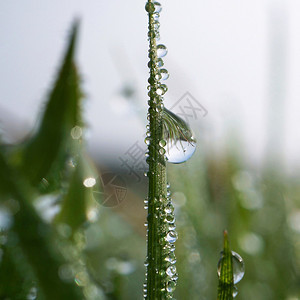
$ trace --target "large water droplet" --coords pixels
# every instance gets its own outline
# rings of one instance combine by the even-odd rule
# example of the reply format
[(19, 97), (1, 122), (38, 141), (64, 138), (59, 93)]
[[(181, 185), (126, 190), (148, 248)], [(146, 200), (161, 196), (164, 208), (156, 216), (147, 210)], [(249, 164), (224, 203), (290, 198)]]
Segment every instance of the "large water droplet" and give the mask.
[[(233, 278), (234, 284), (238, 283), (243, 277), (245, 272), (245, 265), (243, 260), (241, 256), (237, 253), (233, 251), (231, 251), (232, 255), (232, 260), (233, 266), (232, 264), (233, 270)], [(218, 263), (218, 276), (220, 276), (221, 270), (221, 264), (223, 257), (223, 252), (221, 252), (222, 257), (221, 258)]]
[(173, 163), (181, 163), (186, 161), (192, 156), (196, 149), (196, 141), (190, 128), (186, 122), (182, 119), (172, 112), (164, 108), (163, 115), (163, 132), (164, 138), (167, 142), (165, 148), (167, 161)]
[(158, 44), (160, 45), (157, 45), (157, 56), (158, 58), (162, 58), (162, 57), (166, 56), (167, 52), (168, 52), (166, 46), (162, 44)]
[(195, 140), (191, 141), (179, 140), (175, 141), (173, 140), (169, 140), (166, 147), (166, 157), (168, 162), (177, 164), (182, 163), (188, 160), (194, 153), (196, 148), (196, 144)]

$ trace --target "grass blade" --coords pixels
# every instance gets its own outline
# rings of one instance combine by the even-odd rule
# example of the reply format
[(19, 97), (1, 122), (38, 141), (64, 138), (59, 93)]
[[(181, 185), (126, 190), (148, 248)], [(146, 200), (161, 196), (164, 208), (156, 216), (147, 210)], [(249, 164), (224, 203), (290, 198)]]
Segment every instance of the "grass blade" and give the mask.
[(234, 286), (233, 277), (233, 265), (232, 256), (229, 244), (227, 231), (224, 231), (224, 247), (221, 260), (220, 259), (219, 266), (219, 276), (218, 295), (217, 300), (232, 300), (233, 298), (233, 290)]
[[(38, 130), (34, 136), (23, 145), (23, 150), (21, 150), (21, 168), (24, 174), (33, 185), (37, 185), (43, 178), (47, 177), (50, 171), (56, 170), (61, 171), (61, 168), (64, 163), (67, 156), (66, 154), (70, 147), (68, 147), (71, 140), (70, 131), (76, 125), (81, 126), (80, 111), (80, 100), (81, 96), (79, 88), (77, 71), (73, 61), (74, 59), (75, 46), (77, 37), (78, 26), (76, 23), (73, 27), (68, 46), (57, 80), (49, 96), (43, 116)], [(54, 180), (58, 181), (57, 176), (51, 176), (57, 178)]]

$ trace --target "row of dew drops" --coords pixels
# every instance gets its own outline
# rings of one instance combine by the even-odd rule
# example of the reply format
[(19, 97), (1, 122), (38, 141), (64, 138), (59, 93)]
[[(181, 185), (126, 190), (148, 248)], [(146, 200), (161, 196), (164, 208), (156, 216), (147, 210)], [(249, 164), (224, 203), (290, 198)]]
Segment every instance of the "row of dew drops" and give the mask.
[[(174, 209), (170, 195), (170, 186), (168, 183), (167, 188), (167, 199), (162, 198), (160, 199), (154, 198), (154, 204), (158, 210), (154, 217), (161, 219), (162, 221), (161, 236), (159, 242), (163, 247), (163, 255), (165, 268), (162, 270), (156, 270), (162, 277), (164, 284), (162, 291), (165, 295), (166, 299), (174, 299), (172, 294), (176, 287), (178, 276), (175, 264), (176, 263), (175, 250), (175, 243), (177, 239), (177, 235), (175, 221)], [(167, 91), (167, 85), (160, 82), (169, 79), (169, 72), (163, 67), (164, 63), (162, 58), (167, 55), (167, 50), (166, 46), (162, 44), (158, 44), (156, 48), (157, 59), (156, 66), (159, 72), (154, 76), (158, 83), (154, 97), (157, 112), (161, 113), (164, 108), (162, 101), (163, 100), (163, 96)], [(160, 27), (159, 18), (162, 8), (159, 2), (150, 3), (148, 2), (145, 7), (150, 16), (153, 16), (154, 26), (154, 32), (150, 29), (148, 35), (149, 39), (155, 38), (157, 42), (160, 40), (159, 27)], [(166, 146), (169, 141), (161, 140), (159, 143), (159, 153), (162, 155), (166, 155), (166, 159), (168, 159), (166, 152)], [(150, 143), (150, 128), (148, 124), (145, 142), (148, 146)], [(143, 287), (143, 293), (145, 300), (148, 294), (147, 285), (147, 271), (146, 274), (146, 281)], [(148, 270), (149, 258), (147, 257), (145, 261), (145, 265)], [(145, 209), (148, 209), (148, 199), (145, 199)], [(147, 228), (147, 236), (148, 234), (148, 221), (144, 224)], [(147, 67), (152, 68), (151, 59)], [(146, 154), (148, 164), (150, 158), (148, 153)], [(150, 76), (148, 90), (152, 83)], [(148, 121), (150, 118), (149, 113), (148, 115)], [(151, 96), (151, 90), (148, 95)], [(186, 160), (182, 158), (182, 162)], [(152, 55), (149, 52), (149, 57)]]
[[(166, 297), (168, 299), (174, 299), (172, 296), (172, 292), (174, 291), (177, 284), (178, 275), (175, 264), (176, 262), (175, 252), (175, 247), (174, 243), (176, 242), (178, 236), (176, 230), (174, 210), (174, 207), (172, 203), (170, 188), (170, 184), (167, 184), (167, 202), (163, 199), (154, 199), (156, 203), (162, 204), (164, 208), (163, 210), (158, 210), (156, 216), (158, 218), (163, 219), (163, 225), (161, 229), (161, 236), (160, 243), (163, 247), (164, 265), (166, 266), (166, 270), (160, 270), (165, 286), (162, 292), (167, 292)], [(147, 283), (144, 283), (143, 294), (144, 292), (144, 298), (147, 298)], [(148, 207), (148, 201), (147, 197), (144, 201), (144, 207), (147, 211)], [(148, 256), (145, 261), (145, 266), (148, 267), (149, 265), (149, 261)], [(145, 222), (145, 226), (147, 227), (147, 235), (148, 233), (148, 222)], [(157, 208), (161, 208), (158, 205)], [(147, 273), (146, 276), (147, 279)]]
[[(175, 140), (169, 139), (166, 140), (162, 139), (159, 144), (160, 148), (159, 152), (161, 155), (165, 155), (166, 160), (171, 163), (176, 163), (174, 164), (182, 163), (186, 161), (194, 154), (196, 147), (196, 141), (191, 133), (190, 135), (191, 139), (180, 138)], [(164, 81), (169, 78), (169, 73), (167, 69), (163, 68), (164, 64), (163, 58), (167, 55), (168, 51), (166, 46), (163, 44), (158, 44), (156, 47), (157, 57), (157, 61), (156, 65), (158, 69), (158, 73), (155, 77), (157, 81), (159, 81), (158, 87), (156, 89), (156, 96), (155, 98), (159, 99), (156, 104), (156, 110), (161, 113), (164, 109), (164, 106), (162, 102), (163, 98), (163, 95), (167, 92), (168, 88), (166, 84), (159, 82)], [(162, 7), (159, 2), (155, 2), (151, 3), (147, 2), (145, 8), (148, 13), (152, 14), (154, 22), (154, 33), (150, 30), (148, 34), (149, 39), (154, 37), (158, 43), (160, 39), (159, 26), (160, 28), (159, 18)], [(147, 125), (147, 132), (145, 142), (148, 146), (150, 143), (150, 136), (149, 125)], [(151, 61), (150, 60), (147, 67), (152, 68)], [(148, 81), (151, 85), (151, 76)], [(183, 122), (185, 122), (177, 116), (175, 116)], [(148, 121), (150, 117), (148, 113)], [(147, 88), (150, 89), (150, 84)], [(189, 128), (189, 127), (186, 123), (186, 127)], [(148, 157), (147, 153), (145, 157)], [(150, 97), (150, 91), (149, 94)]]

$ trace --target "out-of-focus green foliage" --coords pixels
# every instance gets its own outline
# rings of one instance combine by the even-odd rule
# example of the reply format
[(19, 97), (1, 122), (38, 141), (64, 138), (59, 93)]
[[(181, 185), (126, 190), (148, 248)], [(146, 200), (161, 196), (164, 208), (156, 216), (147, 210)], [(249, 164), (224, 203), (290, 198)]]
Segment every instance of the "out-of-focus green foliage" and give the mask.
[[(68, 258), (60, 248), (55, 246), (58, 242), (57, 228), (48, 224), (38, 213), (33, 204), (42, 203), (41, 192), (48, 192), (45, 196), (47, 202), (53, 196), (60, 202), (59, 197), (65, 198), (60, 215), (68, 230), (78, 229), (86, 220), (86, 205), (85, 194), (89, 192), (83, 185), (83, 178), (80, 144), (82, 142), (81, 137), (78, 133), (81, 129), (79, 80), (74, 62), (74, 55), (78, 27), (76, 23), (72, 29), (68, 47), (58, 77), (47, 101), (44, 114), (37, 132), (24, 143), (13, 147), (0, 147), (0, 192), (1, 200), (0, 204), (1, 214), (1, 250), (2, 256), (0, 268), (2, 279), (0, 285), (0, 299), (69, 299), (83, 299), (83, 292), (75, 283), (64, 275), (62, 269)], [(68, 163), (70, 156), (77, 167), (75, 171), (71, 170)], [(60, 187), (56, 195), (51, 195), (48, 191), (53, 191)], [(68, 183), (70, 175), (72, 177), (70, 186)], [(69, 273), (76, 272), (70, 267)], [(65, 185), (68, 192), (63, 191)], [(43, 184), (46, 188), (42, 189)]]

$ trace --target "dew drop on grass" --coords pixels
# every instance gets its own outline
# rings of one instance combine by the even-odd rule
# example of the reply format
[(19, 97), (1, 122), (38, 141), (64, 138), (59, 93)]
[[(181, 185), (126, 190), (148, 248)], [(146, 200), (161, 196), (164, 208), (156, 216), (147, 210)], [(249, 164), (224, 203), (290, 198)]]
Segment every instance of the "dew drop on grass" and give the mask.
[(76, 139), (80, 139), (82, 136), (82, 132), (83, 134), (82, 128), (78, 126), (76, 126), (72, 128), (71, 131), (71, 137), (76, 140)]
[(176, 266), (175, 265), (171, 265), (173, 266), (168, 267), (166, 271), (166, 273), (169, 277), (173, 277), (176, 273)]
[[(231, 251), (232, 253), (233, 272), (233, 278), (234, 284), (236, 284), (243, 278), (245, 271), (245, 265), (243, 260), (241, 256), (237, 253), (233, 251)], [(218, 276), (220, 276), (221, 270), (221, 264), (223, 257), (222, 251), (221, 254), (222, 256), (218, 263)]]
[(170, 230), (172, 231), (169, 231), (166, 237), (166, 240), (170, 243), (175, 243), (177, 239), (177, 235), (176, 231)]
[(235, 285), (233, 288), (233, 294), (232, 294), (234, 298), (238, 295), (238, 290)]
[(166, 143), (166, 141), (165, 140), (161, 140), (160, 139), (159, 144), (161, 147), (165, 147)]
[(163, 134), (166, 141), (166, 146), (164, 147), (166, 151), (166, 158), (168, 162), (177, 164), (182, 163), (188, 160), (194, 153), (196, 149), (196, 141), (193, 135), (192, 131), (187, 123), (181, 118), (172, 112), (165, 108), (164, 107), (163, 116), (164, 125), (163, 130), (164, 130)]
[(158, 22), (160, 15), (159, 13), (154, 13), (153, 16), (154, 21)]
[(162, 57), (166, 56), (167, 52), (168, 52), (166, 46), (162, 44), (158, 44), (160, 45), (157, 45), (157, 56), (158, 58), (162, 58)]
[(164, 155), (166, 151), (164, 148), (160, 148), (159, 153), (162, 155)]
[(94, 186), (95, 186), (96, 182), (96, 179), (93, 177), (87, 177), (89, 178), (85, 178), (83, 182), (83, 185), (88, 188), (90, 188)]
[(154, 13), (156, 9), (153, 3), (149, 3), (147, 2), (145, 6), (145, 10), (149, 13)]
[(167, 80), (169, 78), (169, 74), (167, 70), (165, 69), (160, 69), (161, 79), (162, 80)]
[(158, 58), (157, 61), (157, 65), (159, 68), (163, 66), (164, 64), (163, 60), (161, 59), (163, 58)]
[(27, 295), (26, 299), (29, 300), (33, 300), (37, 299), (37, 288), (35, 287), (31, 287), (28, 294)]
[(166, 150), (166, 157), (168, 162), (176, 164), (182, 163), (186, 161), (191, 158), (191, 157), (194, 153), (196, 149), (196, 143), (195, 139), (185, 140), (173, 140), (171, 139), (167, 141)]
[(155, 7), (155, 13), (160, 13), (162, 9), (162, 7), (160, 3), (159, 2), (155, 2), (153, 3)]
[(176, 282), (172, 280), (171, 280), (167, 282), (166, 289), (168, 292), (172, 292), (174, 291), (176, 286)]

